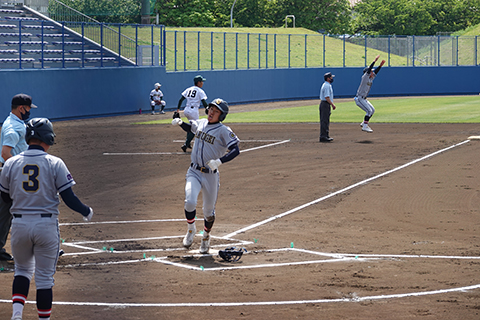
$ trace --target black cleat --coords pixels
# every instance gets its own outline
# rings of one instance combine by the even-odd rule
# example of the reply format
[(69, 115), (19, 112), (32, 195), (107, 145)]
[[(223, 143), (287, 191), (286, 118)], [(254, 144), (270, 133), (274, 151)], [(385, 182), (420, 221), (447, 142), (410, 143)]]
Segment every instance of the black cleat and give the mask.
[(182, 145), (181, 148), (183, 151), (184, 152), (186, 152), (187, 148), (187, 146), (186, 145)]
[(329, 137), (327, 138), (320, 138), (320, 142), (332, 142), (333, 140), (334, 139)]
[(3, 261), (14, 261), (13, 256), (8, 253), (4, 251), (2, 252), (0, 252), (0, 260)]

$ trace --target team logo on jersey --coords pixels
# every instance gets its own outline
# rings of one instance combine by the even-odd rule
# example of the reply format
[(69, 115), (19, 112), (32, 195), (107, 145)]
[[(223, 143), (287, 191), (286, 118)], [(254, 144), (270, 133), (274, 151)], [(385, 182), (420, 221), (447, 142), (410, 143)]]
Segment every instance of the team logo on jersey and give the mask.
[(236, 135), (232, 132), (230, 132), (230, 138), (232, 139), (236, 139)]
[(196, 138), (197, 138), (208, 143), (213, 144), (214, 144), (215, 140), (216, 137), (207, 133), (200, 131), (199, 130), (196, 134)]

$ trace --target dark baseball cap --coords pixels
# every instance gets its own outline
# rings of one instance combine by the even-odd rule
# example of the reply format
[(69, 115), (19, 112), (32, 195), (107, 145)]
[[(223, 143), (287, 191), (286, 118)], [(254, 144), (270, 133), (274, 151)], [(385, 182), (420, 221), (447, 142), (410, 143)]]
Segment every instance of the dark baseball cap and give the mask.
[(29, 95), (21, 93), (16, 95), (12, 98), (12, 105), (20, 106), (23, 105), (29, 106), (32, 108), (37, 108), (37, 106), (32, 103), (32, 99)]
[(330, 72), (328, 72), (324, 74), (324, 80), (326, 80), (331, 77), (332, 77), (332, 78), (336, 76), (334, 75)]
[(200, 75), (198, 75), (194, 77), (194, 83), (206, 81), (207, 80)]

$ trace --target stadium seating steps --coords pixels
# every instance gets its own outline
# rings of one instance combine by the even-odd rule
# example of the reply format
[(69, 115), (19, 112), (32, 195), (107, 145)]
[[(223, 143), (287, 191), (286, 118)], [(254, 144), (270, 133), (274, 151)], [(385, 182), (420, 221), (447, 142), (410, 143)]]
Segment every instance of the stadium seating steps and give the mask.
[(108, 67), (112, 66), (127, 65), (123, 60), (119, 65), (119, 56), (90, 40), (86, 41), (78, 34), (66, 30), (62, 33), (62, 27), (40, 16), (35, 16), (34, 12), (21, 7), (12, 8), (5, 5), (0, 5), (0, 69), (36, 68)]

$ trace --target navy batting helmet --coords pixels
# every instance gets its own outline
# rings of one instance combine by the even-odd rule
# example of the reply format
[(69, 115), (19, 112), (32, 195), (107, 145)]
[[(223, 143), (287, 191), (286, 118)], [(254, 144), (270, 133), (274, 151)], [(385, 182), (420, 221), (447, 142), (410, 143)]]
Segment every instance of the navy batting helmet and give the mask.
[(222, 113), (219, 118), (219, 121), (224, 121), (229, 111), (229, 108), (227, 102), (220, 98), (217, 98), (210, 102), (206, 110), (208, 114), (208, 110), (210, 106), (214, 106), (218, 108)]
[(219, 252), (219, 256), (224, 260), (228, 262), (235, 262), (241, 259), (243, 252), (247, 252), (246, 248), (241, 248), (237, 249), (236, 247), (229, 247), (224, 250), (220, 250)]
[(34, 138), (38, 139), (42, 141), (48, 145), (53, 145), (54, 143), (55, 134), (53, 130), (53, 126), (49, 119), (45, 118), (33, 118), (27, 122), (26, 127), (26, 133), (25, 137), (27, 144), (30, 139)]

